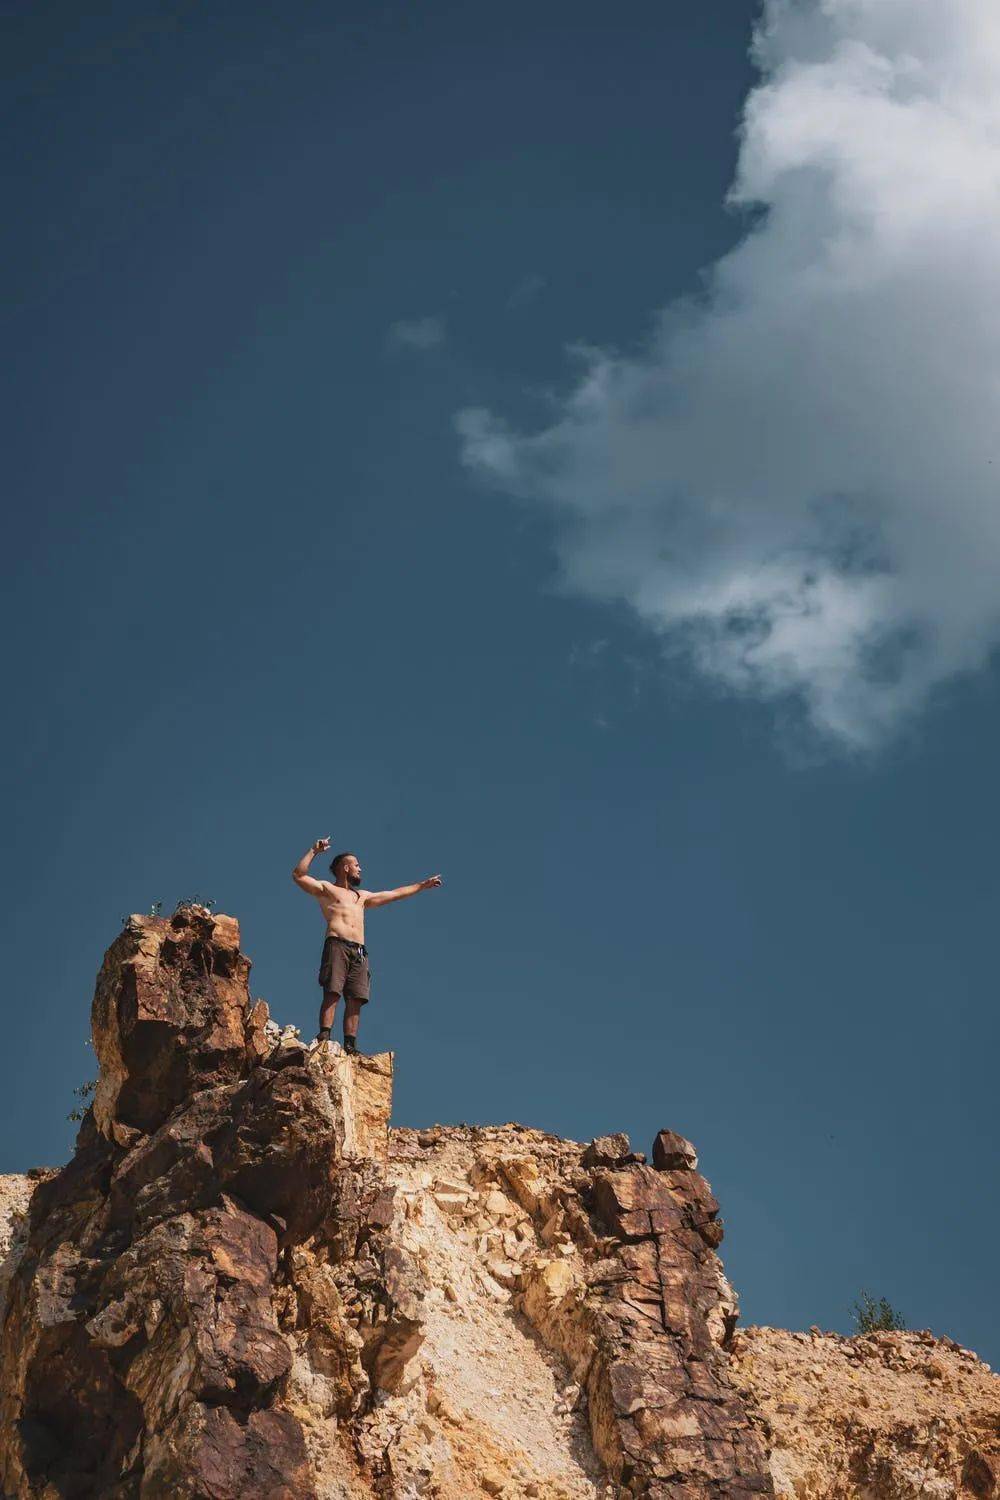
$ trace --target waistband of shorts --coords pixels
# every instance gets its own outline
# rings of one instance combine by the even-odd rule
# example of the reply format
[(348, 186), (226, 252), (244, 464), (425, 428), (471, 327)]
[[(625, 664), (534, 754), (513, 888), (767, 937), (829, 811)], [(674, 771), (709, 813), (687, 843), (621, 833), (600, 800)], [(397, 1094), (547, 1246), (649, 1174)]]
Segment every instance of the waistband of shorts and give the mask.
[(335, 941), (342, 944), (347, 947), (354, 949), (364, 956), (368, 957), (368, 951), (366, 945), (332, 934), (327, 934), (325, 942)]

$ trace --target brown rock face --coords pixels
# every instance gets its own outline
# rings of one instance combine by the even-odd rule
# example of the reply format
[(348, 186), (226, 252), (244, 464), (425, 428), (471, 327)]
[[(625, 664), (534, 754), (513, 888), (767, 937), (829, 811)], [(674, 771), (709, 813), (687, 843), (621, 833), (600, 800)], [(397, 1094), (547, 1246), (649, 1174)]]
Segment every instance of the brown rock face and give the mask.
[(334, 1220), (345, 1243), (358, 1233), (377, 1188), (377, 1161), (354, 1156), (360, 1113), (369, 1151), (385, 1138), (391, 1098), (391, 1058), (316, 1061), (302, 1047), (266, 1045), (266, 1006), (249, 1007), (247, 959), (240, 953), (237, 923), (197, 908), (181, 908), (172, 919), (132, 918), (105, 958), (94, 999), (93, 1027), (102, 1078), (70, 1164), (34, 1191), (25, 1240), (11, 1278), (0, 1353), (0, 1477), (7, 1496), (203, 1496), (212, 1500), (301, 1500), (315, 1493), (301, 1426), (284, 1401), (294, 1351), (280, 1320), (288, 1297), (283, 1262), (293, 1248)]
[(595, 1142), (574, 1161), (564, 1158), (539, 1174), (536, 1163), (501, 1159), (499, 1168), (557, 1255), (539, 1260), (525, 1274), (520, 1295), (524, 1311), (547, 1341), (565, 1357), (587, 1393), (594, 1445), (620, 1494), (655, 1497), (772, 1494), (765, 1457), (739, 1394), (729, 1380), (724, 1350), (736, 1321), (736, 1300), (713, 1250), (722, 1238), (717, 1203), (704, 1179), (688, 1167), (661, 1172), (629, 1156), (626, 1142), (617, 1148), (618, 1165), (600, 1165), (614, 1155), (603, 1142)]
[(198, 1497), (239, 1500), (432, 1493), (449, 1500), (475, 1493), (563, 1500), (608, 1494), (653, 1497), (767, 1493), (768, 1479), (739, 1398), (726, 1379), (724, 1349), (736, 1308), (713, 1249), (720, 1237), (716, 1203), (679, 1136), (654, 1170), (618, 1134), (582, 1146), (514, 1128), (388, 1133), (393, 1060), (310, 1051), (271, 1024), (264, 1002), (251, 1003), (237, 923), (188, 906), (170, 918), (132, 918), (107, 954), (97, 982), (92, 1025), (102, 1076), (70, 1164), (37, 1184), (12, 1262), (0, 1353), (0, 1478), (7, 1497)]
[(654, 1140), (653, 1147), (653, 1166), (660, 1171), (685, 1170), (693, 1170), (697, 1168), (698, 1162), (694, 1147), (685, 1138), (670, 1130), (660, 1130)]
[(101, 1071), (92, 1110), (100, 1133), (127, 1145), (130, 1131), (150, 1132), (197, 1089), (238, 1080), (244, 1073), (245, 1032), (244, 1019), (250, 963), (239, 951), (239, 926), (232, 917), (213, 917), (201, 908), (183, 908), (183, 920), (132, 918), (106, 955), (98, 978), (92, 1013), (93, 1040)]

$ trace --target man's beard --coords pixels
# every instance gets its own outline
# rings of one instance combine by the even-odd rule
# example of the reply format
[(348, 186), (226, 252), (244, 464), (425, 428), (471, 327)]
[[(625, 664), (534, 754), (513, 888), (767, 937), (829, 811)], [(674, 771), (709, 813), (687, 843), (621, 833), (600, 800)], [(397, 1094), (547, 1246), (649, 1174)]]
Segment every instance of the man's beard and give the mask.
[(348, 877), (348, 886), (353, 889), (357, 889), (360, 888), (361, 882), (361, 876), (355, 877)]

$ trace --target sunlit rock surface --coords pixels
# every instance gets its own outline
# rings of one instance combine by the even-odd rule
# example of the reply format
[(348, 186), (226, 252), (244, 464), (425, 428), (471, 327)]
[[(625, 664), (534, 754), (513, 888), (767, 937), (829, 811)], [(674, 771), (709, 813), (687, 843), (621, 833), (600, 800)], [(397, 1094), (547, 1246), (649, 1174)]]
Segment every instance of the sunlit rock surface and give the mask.
[(188, 905), (169, 918), (132, 917), (104, 959), (92, 1012), (101, 1079), (68, 1166), (0, 1180), (0, 1490), (6, 1498), (349, 1500), (354, 1496), (579, 1500), (619, 1497), (995, 1495), (1000, 1432), (995, 1376), (956, 1348), (918, 1335), (852, 1342), (737, 1328), (737, 1303), (716, 1252), (723, 1237), (718, 1205), (685, 1138), (661, 1130), (647, 1162), (620, 1133), (581, 1145), (516, 1125), (390, 1129), (393, 1060), (307, 1047), (250, 995), (237, 922)]
[(733, 1377), (767, 1434), (776, 1495), (783, 1500), (919, 1500), (950, 1500), (954, 1497), (994, 1497), (1000, 1477), (1000, 1380), (974, 1354), (947, 1338), (936, 1338), (929, 1332), (882, 1332), (851, 1338), (815, 1330), (808, 1333), (751, 1327), (736, 1334), (733, 1344)]

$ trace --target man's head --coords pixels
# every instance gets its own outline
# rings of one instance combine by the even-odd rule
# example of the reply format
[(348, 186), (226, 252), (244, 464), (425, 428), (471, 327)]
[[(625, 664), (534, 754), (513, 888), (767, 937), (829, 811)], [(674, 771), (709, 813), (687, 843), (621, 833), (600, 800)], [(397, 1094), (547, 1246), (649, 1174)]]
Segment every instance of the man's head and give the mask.
[(335, 881), (344, 880), (348, 886), (355, 888), (359, 886), (361, 881), (361, 867), (356, 854), (349, 852), (343, 852), (336, 855), (329, 866)]

